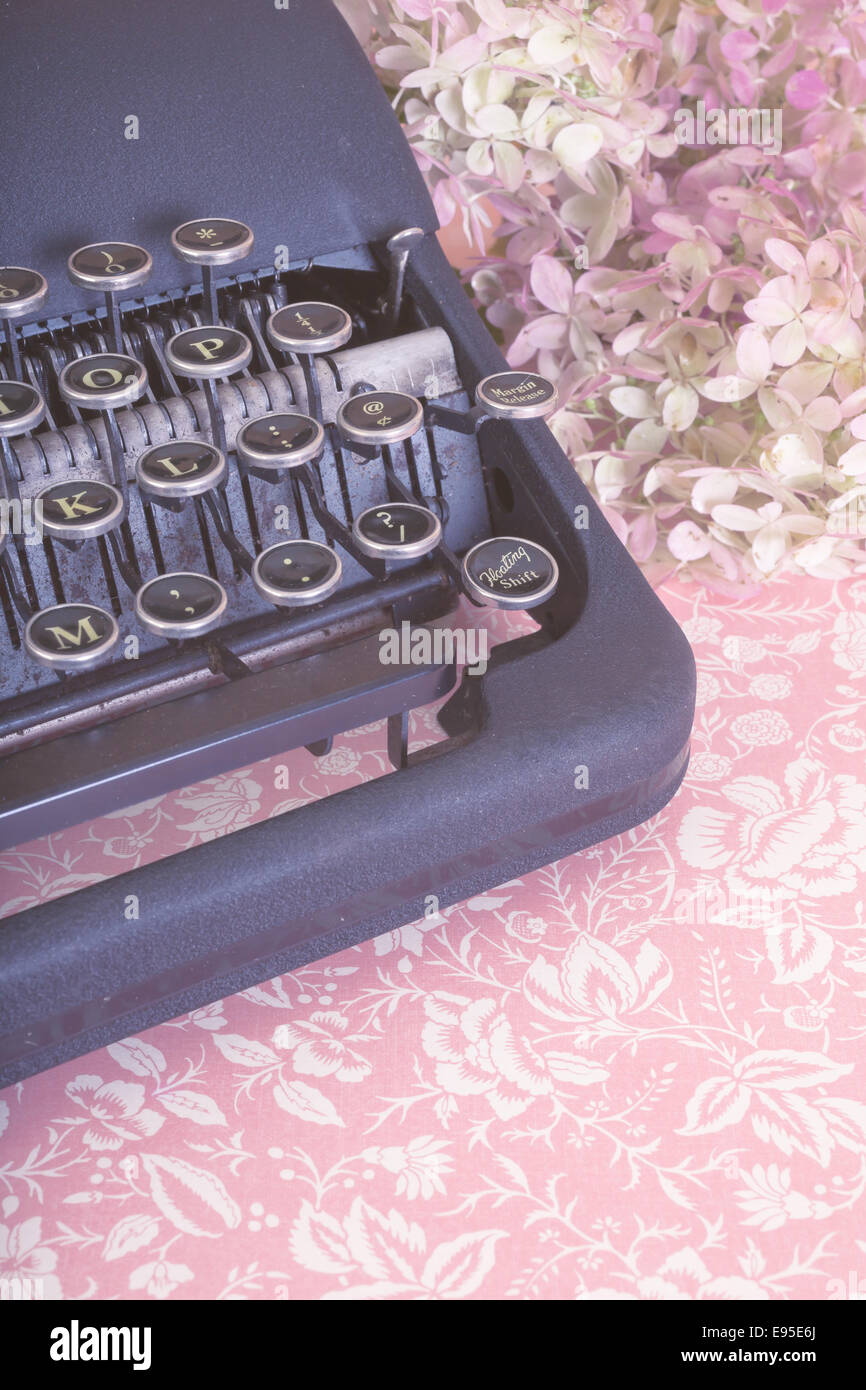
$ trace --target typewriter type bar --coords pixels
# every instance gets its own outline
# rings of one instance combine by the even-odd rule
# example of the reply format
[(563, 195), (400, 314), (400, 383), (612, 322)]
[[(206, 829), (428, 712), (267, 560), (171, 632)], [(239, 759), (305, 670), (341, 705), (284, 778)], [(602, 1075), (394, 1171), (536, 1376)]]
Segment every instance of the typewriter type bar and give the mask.
[[(40, 14), (40, 71), (65, 102), (68, 140), (19, 87), (31, 31), (13, 14), (7, 25), (12, 140), (31, 150), (45, 185), (61, 186), (71, 148), (92, 222), (73, 238), (32, 188), (4, 191), (10, 238), (0, 281), (5, 340), (0, 378), (0, 848), (7, 848), (295, 747), (321, 757), (340, 733), (382, 720), (383, 776), (269, 821), (10, 918), (0, 933), (0, 1085), (415, 918), (432, 892), (443, 907), (636, 824), (664, 806), (684, 775), (693, 705), (693, 666), (686, 642), (601, 518), (544, 422), (558, 404), (556, 384), (505, 364), (436, 243), (436, 216), (386, 98), (336, 10), (322, 0), (298, 0), (270, 26), (250, 25), (231, 0), (209, 0), (205, 26), (194, 3), (160, 27), (134, 10), (104, 56), (108, 84), (138, 50), (154, 64), (154, 80), (140, 94), (142, 139), (133, 159), (101, 141), (103, 93), (72, 84), (67, 26), (45, 0), (31, 0)], [(491, 605), (531, 615), (524, 634), (498, 644), (482, 675), (461, 669), (447, 635)], [(429, 635), (429, 662), (383, 662), (383, 638), (407, 626)], [(232, 104), (196, 128), (186, 106), (190, 84), (233, 90)], [(409, 745), (410, 712), (437, 700), (441, 739), (427, 747)], [(85, 24), (113, 37), (111, 0), (91, 0)], [(243, 46), (258, 80), (238, 86), (234, 64)], [(121, 904), (133, 893), (149, 906), (138, 922), (125, 921)], [(195, 217), (215, 207), (214, 183), (236, 216)], [(273, 121), (272, 92), (280, 91), (284, 119)]]

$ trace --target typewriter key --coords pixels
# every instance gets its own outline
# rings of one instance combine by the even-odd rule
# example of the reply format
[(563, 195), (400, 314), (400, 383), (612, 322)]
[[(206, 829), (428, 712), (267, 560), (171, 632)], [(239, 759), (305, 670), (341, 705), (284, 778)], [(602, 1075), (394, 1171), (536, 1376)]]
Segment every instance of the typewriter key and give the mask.
[(232, 264), (247, 257), (252, 250), (254, 238), (251, 230), (246, 224), (232, 219), (216, 218), (212, 219), (195, 219), (185, 223), (174, 230), (171, 239), (173, 250), (182, 260), (200, 266), (202, 277), (203, 299), (208, 312), (215, 322), (219, 317), (213, 267)]
[(342, 308), (323, 302), (304, 302), (289, 305), (280, 309), (271, 316), (267, 323), (267, 332), (272, 344), (286, 351), (302, 354), (313, 354), (331, 352), (345, 345), (350, 339), (353, 329), (352, 317)]
[(136, 614), (142, 625), (155, 634), (168, 638), (181, 639), (201, 635), (219, 624), (227, 606), (227, 595), (221, 584), (208, 576), (189, 572), (179, 572), (160, 576), (146, 583), (137, 593), (135, 603)]
[(360, 514), (354, 523), (353, 531), (360, 549), (369, 556), (381, 559), (404, 559), (421, 557), (435, 549), (441, 538), (441, 523), (433, 512), (423, 506), (399, 502), (370, 507)]
[(97, 410), (112, 410), (134, 403), (144, 392), (147, 385), (147, 371), (139, 361), (122, 354), (96, 354), (75, 359), (64, 367), (60, 374), (58, 385), (64, 399), (77, 406)]
[[(0, 496), (4, 493), (10, 499), (17, 500), (20, 496), (18, 477), (18, 467), (8, 439), (35, 429), (45, 416), (45, 404), (40, 392), (30, 385), (21, 381), (3, 380), (0, 384)], [(16, 535), (16, 546), (22, 544), (20, 536)]]
[(48, 293), (48, 285), (46, 279), (37, 271), (21, 267), (0, 267), (0, 320), (16, 319), (35, 312), (43, 305)]
[(249, 467), (275, 472), (296, 467), (314, 460), (321, 454), (324, 443), (324, 429), (316, 420), (303, 414), (285, 413), (271, 413), (248, 422), (238, 431), (236, 445), (239, 458)]
[(65, 670), (77, 670), (101, 660), (117, 641), (119, 634), (118, 626), (113, 616), (99, 607), (85, 603), (69, 603), (42, 610), (31, 617), (26, 626), (24, 636), (25, 647), (38, 663), (48, 667)]
[(345, 400), (338, 409), (336, 420), (341, 435), (349, 442), (378, 446), (404, 441), (415, 434), (423, 423), (423, 407), (417, 399), (405, 393), (392, 391), (361, 392)]
[(220, 485), (225, 479), (227, 470), (225, 455), (213, 445), (192, 440), (179, 440), (149, 448), (138, 459), (136, 465), (136, 478), (141, 491), (157, 499), (184, 499), (201, 495)]
[(170, 366), (179, 373), (188, 377), (208, 379), (224, 377), (237, 373), (247, 367), (252, 357), (252, 345), (250, 339), (240, 331), (216, 324), (184, 330), (170, 339), (166, 346), (166, 356)]
[(73, 252), (69, 257), (67, 263), (69, 278), (79, 286), (104, 292), (118, 293), (136, 288), (146, 282), (152, 272), (152, 258), (144, 248), (133, 244), (107, 242), (88, 245)]
[(544, 548), (530, 541), (514, 537), (494, 537), (481, 542), (470, 549), (463, 559), (463, 574), (467, 591), (476, 601), (488, 606), (520, 610), (528, 610), (546, 601), (555, 591), (558, 580), (558, 566), (552, 555)]
[(68, 259), (67, 266), (69, 277), (73, 283), (87, 289), (94, 289), (104, 292), (114, 349), (119, 353), (123, 350), (122, 330), (117, 299), (120, 295), (144, 284), (152, 272), (152, 258), (144, 248), (133, 244), (106, 242), (88, 245), (73, 252)]
[(11, 361), (13, 376), (20, 377), (23, 373), (18, 338), (14, 321), (36, 312), (45, 301), (48, 291), (47, 280), (38, 272), (24, 267), (2, 267), (0, 271), (0, 321), (5, 321), (5, 333)]
[(270, 547), (257, 557), (252, 572), (253, 583), (261, 596), (275, 606), (307, 606), (321, 602), (339, 586), (342, 572), (342, 563), (335, 551), (320, 543), (306, 540), (290, 540)]
[(116, 528), (123, 519), (125, 508), (123, 496), (115, 487), (99, 480), (72, 478), (59, 482), (51, 483), (37, 494), (36, 501), (41, 513), (42, 528), (47, 535), (62, 540), (82, 540), (102, 535)]
[(174, 230), (171, 237), (172, 248), (181, 259), (193, 264), (214, 266), (231, 264), (248, 256), (252, 250), (254, 239), (252, 230), (245, 224), (233, 219), (216, 218), (212, 219), (194, 219), (183, 224)]
[(484, 378), (476, 388), (476, 402), (493, 418), (523, 420), (546, 416), (557, 408), (557, 393), (555, 385), (545, 378), (534, 373), (522, 371), (504, 371)]
[(0, 383), (0, 437), (5, 438), (12, 437), (29, 432), (40, 424), (45, 415), (45, 404), (40, 392), (27, 383), (3, 379)]

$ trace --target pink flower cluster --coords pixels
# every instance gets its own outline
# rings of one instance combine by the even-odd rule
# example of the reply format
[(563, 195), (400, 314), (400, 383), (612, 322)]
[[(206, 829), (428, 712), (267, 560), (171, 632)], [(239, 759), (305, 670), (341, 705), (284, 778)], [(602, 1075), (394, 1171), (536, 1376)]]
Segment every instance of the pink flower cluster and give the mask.
[(656, 0), (529, 0), (338, 0), (395, 101), (444, 225), (459, 215), (479, 254), (470, 284), (513, 365), (532, 367), (558, 381), (561, 404), (551, 426), (620, 537), (655, 581), (679, 569), (740, 592), (786, 570), (833, 579), (866, 569), (866, 314), (862, 284), (866, 263), (866, 10), (854, 0), (728, 0), (696, 4)]

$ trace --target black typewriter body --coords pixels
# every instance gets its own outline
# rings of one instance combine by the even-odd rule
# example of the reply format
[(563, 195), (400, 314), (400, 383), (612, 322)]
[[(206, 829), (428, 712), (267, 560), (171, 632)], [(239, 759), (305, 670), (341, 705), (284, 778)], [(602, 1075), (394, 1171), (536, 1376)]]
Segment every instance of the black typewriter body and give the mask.
[[(33, 428), (2, 437), (6, 533), (0, 558), (0, 848), (5, 849), (294, 747), (320, 756), (335, 735), (383, 718), (392, 774), (7, 919), (0, 926), (0, 1081), (2, 1085), (420, 917), (431, 893), (443, 907), (640, 823), (665, 805), (684, 775), (693, 710), (693, 659), (684, 638), (605, 523), (542, 420), (519, 407), (542, 379), (509, 371), (436, 243), (436, 215), (389, 103), (351, 34), (329, 0), (293, 0), (290, 6), (90, 0), (80, 8), (17, 0), (0, 17), (7, 158), (0, 258), (6, 267), (35, 267), (49, 282), (44, 307), (7, 325), (0, 386), (16, 379), (37, 392), (46, 413)], [(385, 668), (379, 656), (383, 628), (446, 623), (462, 594), (479, 599), (469, 557), (486, 557), (482, 576), (511, 607), (517, 545), (551, 569), (532, 611), (538, 630), (495, 648), (485, 676), (460, 676), (453, 661)], [(150, 275), (126, 294), (70, 281), (68, 261), (78, 247), (146, 247)], [(219, 486), (181, 496), (143, 487), (142, 457), (168, 455), (183, 440), (224, 469)], [(122, 356), (143, 367), (147, 381), (135, 399), (92, 408), (73, 391), (85, 359)], [(172, 232), (188, 224), (196, 237), (227, 217), (253, 228), (254, 245), (242, 262), (197, 264), (172, 250)], [(337, 305), (351, 320), (341, 346), (315, 353), (276, 335), (276, 315)], [(264, 553), (281, 564), (308, 563), (320, 602), (270, 600)], [(223, 374), (184, 375), (184, 334), (205, 363), (223, 329), (251, 350)], [(450, 694), (439, 716), (445, 738), (422, 752), (407, 746), (408, 711)], [(303, 464), (273, 470), (267, 443), (302, 418), (312, 441)], [(411, 434), (377, 444), (362, 415), (396, 420), (408, 400), (422, 413)], [(75, 667), (93, 607), (111, 631), (104, 658)], [(81, 487), (99, 485), (121, 519), (110, 529), (74, 529), (98, 499)], [(518, 408), (488, 409), (478, 383), (507, 381)], [(422, 528), (416, 550), (388, 550), (393, 519)], [(83, 84), (73, 54), (96, 56), (99, 80)], [(193, 615), (189, 633), (174, 621), (174, 602)], [(51, 661), (45, 633), (70, 659)], [(132, 922), (123, 911), (130, 894), (141, 906)], [(54, 532), (37, 529), (54, 506)]]

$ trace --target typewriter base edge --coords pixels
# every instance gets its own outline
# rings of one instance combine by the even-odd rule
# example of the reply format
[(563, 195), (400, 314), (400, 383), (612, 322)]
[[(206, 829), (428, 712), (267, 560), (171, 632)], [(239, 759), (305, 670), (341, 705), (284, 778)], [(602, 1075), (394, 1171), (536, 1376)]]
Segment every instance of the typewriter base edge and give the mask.
[[(47, 1045), (9, 1059), (0, 1066), (0, 1090), (42, 1072), (191, 1011), (341, 951), (412, 921), (423, 913), (423, 898), (414, 901), (407, 899), (399, 912), (349, 925), (295, 943), (269, 955), (248, 960), (231, 969), (170, 992), (142, 998), (140, 1003), (113, 1017)], [(451, 883), (438, 895), (444, 909), (636, 827), (660, 812), (676, 794), (689, 766), (688, 744), (665, 772), (674, 774), (645, 802), (593, 822), (508, 860), (498, 860)], [(139, 992), (146, 997), (147, 985)]]

